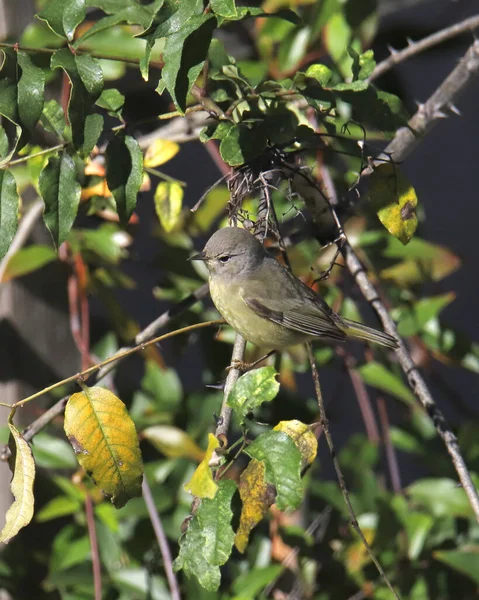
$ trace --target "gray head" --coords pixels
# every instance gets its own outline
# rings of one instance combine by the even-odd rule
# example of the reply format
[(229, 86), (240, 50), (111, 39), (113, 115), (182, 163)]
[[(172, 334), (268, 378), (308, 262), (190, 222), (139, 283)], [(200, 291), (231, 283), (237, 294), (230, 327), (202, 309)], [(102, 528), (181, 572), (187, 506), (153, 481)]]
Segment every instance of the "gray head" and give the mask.
[(263, 259), (267, 254), (260, 241), (247, 231), (243, 229), (235, 227), (228, 227), (216, 231), (207, 242), (203, 251), (192, 257), (192, 260), (204, 260), (211, 274), (235, 276), (253, 271), (260, 266)]

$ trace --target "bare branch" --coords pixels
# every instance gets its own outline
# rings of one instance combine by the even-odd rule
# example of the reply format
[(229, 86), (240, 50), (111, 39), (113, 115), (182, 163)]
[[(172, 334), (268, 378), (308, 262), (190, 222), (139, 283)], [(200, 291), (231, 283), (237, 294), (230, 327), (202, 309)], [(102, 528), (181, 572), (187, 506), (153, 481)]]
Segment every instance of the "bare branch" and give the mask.
[(92, 568), (94, 584), (94, 596), (95, 600), (101, 600), (102, 596), (102, 588), (101, 567), (99, 551), (96, 530), (93, 508), (93, 503), (90, 495), (87, 492), (85, 499), (86, 518), (91, 550), (92, 564)]
[(367, 81), (371, 82), (380, 77), (396, 65), (432, 47), (440, 44), (463, 33), (468, 31), (472, 32), (479, 27), (479, 14), (462, 21), (435, 33), (423, 39), (416, 42), (409, 43), (407, 47), (398, 51), (392, 51), (390, 56), (377, 65)]

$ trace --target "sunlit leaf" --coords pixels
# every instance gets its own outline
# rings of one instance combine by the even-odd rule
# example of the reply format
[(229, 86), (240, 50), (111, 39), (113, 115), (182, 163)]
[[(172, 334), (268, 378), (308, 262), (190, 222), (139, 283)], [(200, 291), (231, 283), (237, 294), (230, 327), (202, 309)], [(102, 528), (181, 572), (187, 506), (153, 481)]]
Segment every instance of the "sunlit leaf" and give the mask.
[(183, 188), (178, 182), (168, 182), (164, 181), (159, 183), (155, 191), (154, 199), (156, 212), (162, 226), (166, 233), (170, 233), (176, 226), (179, 223), (181, 214), (184, 194)]
[(195, 471), (189, 482), (184, 485), (184, 489), (191, 494), (200, 498), (214, 498), (218, 488), (218, 484), (213, 479), (212, 472), (209, 463), (216, 448), (219, 448), (219, 442), (213, 434), (208, 434), (208, 447), (201, 462)]
[(1, 282), (5, 282), (18, 277), (22, 276), (39, 269), (49, 263), (57, 259), (57, 254), (51, 247), (42, 245), (33, 245), (22, 249), (13, 254), (9, 259), (4, 273)]
[(18, 110), (22, 125), (32, 134), (35, 127), (43, 111), (45, 78), (43, 70), (33, 64), (28, 54), (24, 52), (17, 51), (17, 61), (22, 73), (19, 78), (17, 91), (18, 97)]
[(118, 507), (124, 506), (130, 498), (141, 495), (141, 485), (143, 469), (136, 430), (123, 402), (108, 390), (98, 387), (89, 388), (85, 386), (84, 390), (71, 396), (66, 406), (64, 428), (79, 462), (96, 484), (106, 495), (111, 496), (113, 504)]
[(45, 103), (43, 109), (40, 119), (43, 126), (48, 132), (52, 133), (58, 137), (63, 138), (64, 133), (66, 126), (65, 115), (60, 105), (56, 100), (52, 99)]
[(72, 226), (76, 216), (80, 199), (81, 187), (78, 181), (76, 167), (72, 158), (65, 149), (59, 156), (52, 156), (41, 173), (39, 179), (39, 189), (45, 204), (44, 221), (52, 236), (53, 241), (56, 247), (60, 246), (65, 240)]
[(179, 152), (180, 148), (178, 144), (169, 140), (157, 139), (148, 147), (145, 153), (144, 162), (144, 167), (157, 167), (169, 161)]
[(10, 461), (11, 469), (13, 473), (13, 478), (11, 482), (11, 490), (15, 500), (8, 510), (5, 519), (5, 525), (0, 535), (0, 543), (7, 543), (24, 527), (29, 524), (33, 516), (34, 504), (33, 486), (35, 477), (35, 467), (32, 454), (29, 446), (12, 423), (9, 423), (9, 427), (12, 441), (10, 447), (12, 454)]
[(437, 518), (448, 515), (452, 516), (469, 518), (473, 516), (473, 512), (465, 492), (463, 488), (459, 487), (456, 481), (446, 478), (423, 478), (411, 484), (407, 489), (407, 494), (414, 502), (419, 503), (427, 508), (433, 516)]
[(289, 508), (296, 508), (301, 504), (303, 490), (300, 473), (301, 469), (301, 454), (290, 436), (280, 431), (270, 431), (260, 435), (245, 450), (249, 456), (265, 463), (265, 480), (276, 487), (276, 496), (275, 502), (280, 510), (285, 510)]
[(276, 580), (284, 569), (283, 565), (275, 564), (262, 567), (257, 567), (240, 574), (238, 578), (232, 583), (232, 589), (235, 594), (232, 600), (247, 600), (259, 597), (258, 594), (272, 582)]
[(445, 550), (435, 551), (433, 554), (434, 558), (444, 563), (456, 571), (465, 575), (473, 581), (477, 585), (479, 585), (479, 545), (472, 545), (456, 550)]
[(174, 426), (162, 425), (156, 425), (147, 428), (142, 431), (142, 436), (152, 443), (152, 445), (166, 456), (170, 458), (186, 457), (200, 462), (206, 454), (186, 432)]
[(18, 224), (19, 197), (15, 178), (10, 171), (3, 169), (0, 172), (0, 259), (4, 256), (8, 250), (17, 230)]
[(287, 434), (293, 441), (300, 452), (302, 457), (302, 469), (311, 464), (316, 457), (318, 444), (316, 436), (308, 425), (297, 420), (292, 420), (288, 421), (280, 421), (274, 428), (275, 431), (281, 431)]
[(43, 10), (36, 16), (47, 23), (51, 30), (59, 36), (66, 38), (71, 42), (73, 40), (76, 27), (85, 19), (86, 11), (85, 0), (48, 0)]
[(421, 331), (428, 322), (435, 317), (448, 305), (454, 300), (456, 296), (454, 292), (451, 292), (437, 296), (422, 298), (415, 302), (410, 306), (405, 306), (398, 309), (393, 312), (393, 317), (398, 323), (398, 333), (402, 336), (407, 336), (414, 335)]
[(113, 116), (120, 117), (121, 115), (121, 110), (124, 104), (125, 100), (125, 96), (116, 89), (111, 88), (109, 89), (103, 90), (99, 98), (97, 99), (96, 104), (101, 107), (109, 111)]
[(234, 410), (242, 423), (247, 414), (257, 408), (264, 402), (269, 402), (275, 398), (279, 390), (280, 385), (276, 378), (278, 374), (272, 365), (249, 371), (237, 380), (230, 393), (227, 400), (227, 404)]
[(384, 163), (375, 168), (370, 178), (368, 196), (373, 208), (377, 213), (379, 219), (387, 230), (404, 244), (408, 243), (412, 237), (417, 227), (417, 221), (416, 210), (418, 201), (415, 190), (399, 170), (398, 166), (388, 163)]
[(229, 18), (229, 16), (233, 18), (237, 16), (237, 9), (235, 4), (235, 0), (211, 0), (210, 4), (212, 11), (216, 14), (220, 16)]
[(390, 371), (384, 366), (383, 364), (372, 361), (361, 366), (357, 370), (365, 383), (391, 395), (405, 402), (410, 405), (415, 405), (415, 401), (414, 396), (409, 387), (404, 384), (400, 378)]
[(36, 522), (47, 522), (62, 517), (76, 513), (82, 509), (82, 504), (80, 501), (64, 496), (57, 496), (41, 508), (36, 515)]

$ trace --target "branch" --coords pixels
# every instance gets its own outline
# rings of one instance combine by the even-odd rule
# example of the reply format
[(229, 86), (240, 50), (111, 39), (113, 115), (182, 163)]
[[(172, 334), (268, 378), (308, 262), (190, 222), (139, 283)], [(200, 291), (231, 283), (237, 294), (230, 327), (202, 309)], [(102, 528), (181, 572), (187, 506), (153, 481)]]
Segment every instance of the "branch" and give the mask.
[(398, 595), (385, 573), (381, 565), (373, 552), (360, 527), (355, 514), (346, 485), (344, 477), (339, 463), (330, 431), (323, 400), (318, 374), (311, 343), (307, 343), (306, 346), (311, 368), (322, 426), (326, 439), (340, 488), (351, 519), (351, 524), (365, 547), (368, 555), (371, 560), (376, 567), (380, 575), (396, 600), (400, 600)]
[(402, 50), (396, 51), (390, 47), (391, 55), (377, 65), (368, 79), (369, 83), (383, 75), (393, 67), (411, 57), (461, 34), (468, 31), (472, 32), (479, 27), (479, 15), (476, 15), (453, 25), (431, 35), (417, 42), (413, 42), (408, 38), (408, 46)]
[(143, 475), (142, 488), (143, 496), (153, 528), (160, 550), (163, 560), (165, 571), (169, 586), (172, 600), (179, 600), (181, 599), (177, 578), (173, 570), (172, 558), (168, 543), (161, 520), (155, 505), (151, 490), (145, 475)]
[(94, 517), (92, 497), (86, 492), (85, 501), (85, 505), (87, 526), (91, 549), (92, 566), (94, 585), (94, 596), (95, 600), (101, 600), (102, 596), (102, 590), (101, 567), (98, 544)]

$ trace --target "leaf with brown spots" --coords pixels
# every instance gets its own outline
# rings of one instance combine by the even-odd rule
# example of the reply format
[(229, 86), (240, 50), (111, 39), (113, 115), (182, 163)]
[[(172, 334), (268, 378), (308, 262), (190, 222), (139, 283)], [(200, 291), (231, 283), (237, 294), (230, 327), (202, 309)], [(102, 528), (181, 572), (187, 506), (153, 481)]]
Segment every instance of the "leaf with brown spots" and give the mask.
[(66, 405), (64, 426), (66, 434), (74, 450), (80, 464), (95, 483), (106, 495), (110, 496), (113, 503), (117, 508), (123, 507), (130, 498), (141, 495), (141, 485), (143, 474), (143, 467), (136, 429), (122, 401), (108, 390), (98, 387), (84, 387), (83, 391), (72, 395)]

